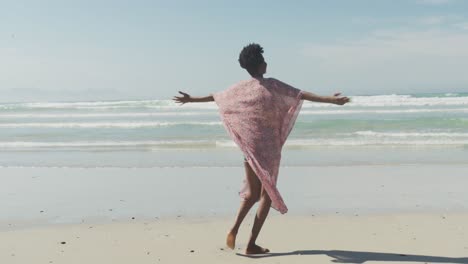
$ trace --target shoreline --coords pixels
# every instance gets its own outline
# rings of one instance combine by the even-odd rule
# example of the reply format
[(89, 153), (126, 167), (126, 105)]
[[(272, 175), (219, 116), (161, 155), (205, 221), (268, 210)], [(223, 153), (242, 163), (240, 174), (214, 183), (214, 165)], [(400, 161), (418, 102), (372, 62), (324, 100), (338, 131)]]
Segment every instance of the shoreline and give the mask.
[[(218, 168), (134, 168), (130, 169), (110, 168), (0, 168), (0, 178), (4, 184), (0, 185), (0, 206), (6, 213), (0, 216), (0, 229), (9, 228), (9, 223), (18, 226), (89, 222), (100, 222), (104, 223), (129, 219), (146, 219), (181, 216), (188, 217), (230, 217), (236, 213), (240, 200), (238, 194), (244, 175), (243, 167)], [(280, 167), (278, 187), (289, 209), (287, 216), (324, 215), (338, 214), (349, 215), (375, 215), (389, 213), (468, 213), (468, 194), (464, 188), (468, 183), (468, 165), (403, 165), (397, 166), (375, 165), (364, 166)], [(280, 214), (272, 209), (272, 215)]]
[[(243, 166), (243, 157), (237, 147), (219, 148), (155, 148), (148, 146), (147, 148), (137, 149), (92, 149), (68, 149), (54, 148), (52, 151), (48, 149), (13, 151), (6, 151), (0, 152), (0, 167), (7, 168), (19, 167), (28, 168), (144, 168), (201, 167), (234, 167)], [(385, 147), (367, 146), (329, 146), (331, 147), (303, 148), (283, 148), (281, 165), (287, 167), (351, 166), (366, 166), (381, 165), (396, 166), (412, 164), (425, 165), (444, 164), (455, 165), (467, 165), (468, 148), (448, 146), (444, 147), (436, 146), (427, 147), (407, 146), (389, 146)]]

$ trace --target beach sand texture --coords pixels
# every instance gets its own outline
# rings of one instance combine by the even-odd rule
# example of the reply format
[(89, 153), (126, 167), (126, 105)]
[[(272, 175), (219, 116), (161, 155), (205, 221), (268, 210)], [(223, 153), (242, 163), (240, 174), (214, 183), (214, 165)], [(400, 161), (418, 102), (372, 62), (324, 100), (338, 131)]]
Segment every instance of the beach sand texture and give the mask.
[(375, 263), (468, 263), (468, 214), (419, 214), (415, 215), (399, 214), (376, 216), (320, 216), (286, 217), (276, 216), (269, 219), (264, 228), (258, 243), (269, 247), (273, 253), (261, 256), (247, 257), (242, 254), (247, 236), (249, 225), (244, 226), (240, 231), (238, 249), (231, 251), (224, 246), (224, 234), (231, 221), (209, 218), (187, 219), (183, 217), (172, 219), (157, 219), (145, 221), (136, 220), (120, 223), (91, 225), (84, 224), (36, 228), (17, 231), (2, 232), (0, 238), (0, 263), (173, 263)]
[(231, 225), (239, 202), (237, 194), (243, 171), (243, 167), (219, 168), (86, 169), (54, 168), (1, 168), (0, 204), (8, 214), (2, 214), (0, 222), (0, 263), (333, 263), (468, 263), (468, 219), (467, 166), (415, 165), (410, 166), (281, 167), (280, 187), (292, 211), (283, 216), (273, 210), (259, 237), (259, 244), (269, 248), (273, 253), (262, 257), (242, 256), (253, 220), (253, 212), (248, 216), (240, 230), (236, 250), (228, 250), (224, 244), (226, 232)]

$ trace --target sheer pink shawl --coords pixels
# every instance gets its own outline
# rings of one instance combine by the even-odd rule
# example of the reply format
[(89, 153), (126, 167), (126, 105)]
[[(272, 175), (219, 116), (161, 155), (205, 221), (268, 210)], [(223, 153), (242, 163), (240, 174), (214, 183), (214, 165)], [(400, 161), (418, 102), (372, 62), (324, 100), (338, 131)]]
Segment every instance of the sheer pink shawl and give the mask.
[[(212, 94), (220, 112), (221, 119), (225, 128), (230, 136), (244, 154), (249, 164), (260, 180), (264, 189), (272, 200), (272, 207), (283, 214), (288, 210), (276, 186), (281, 158), (281, 150), (295, 122), (303, 101), (301, 97), (302, 91), (273, 78), (253, 78), (238, 83), (223, 91)], [(242, 188), (240, 195), (243, 199), (246, 194), (246, 188)]]

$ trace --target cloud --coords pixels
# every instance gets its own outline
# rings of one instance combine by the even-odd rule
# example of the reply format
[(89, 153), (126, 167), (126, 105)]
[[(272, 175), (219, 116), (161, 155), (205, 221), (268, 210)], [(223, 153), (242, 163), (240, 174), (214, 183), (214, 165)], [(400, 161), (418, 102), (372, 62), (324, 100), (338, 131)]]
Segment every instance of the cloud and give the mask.
[(459, 23), (455, 24), (455, 28), (456, 27), (463, 30), (468, 30), (468, 22), (461, 22), (463, 23)]
[(461, 32), (446, 32), (439, 30), (413, 31), (397, 31), (382, 30), (372, 32), (368, 37), (352, 41), (331, 45), (310, 45), (303, 51), (309, 56), (322, 58), (326, 58), (344, 56), (353, 56), (360, 54), (361, 59), (370, 60), (386, 57), (398, 58), (399, 56), (416, 55), (439, 56), (445, 57), (450, 56), (468, 56), (468, 34)]
[(415, 17), (370, 17), (360, 16), (351, 18), (350, 22), (359, 25), (381, 26), (388, 25), (404, 25), (408, 27), (423, 26), (430, 27), (444, 25), (453, 25), (464, 22), (467, 20), (464, 16), (453, 14), (446, 14), (442, 15), (435, 15)]
[(446, 16), (427, 16), (429, 17), (425, 17), (421, 18), (418, 20), (419, 24), (430, 26), (443, 24), (449, 20), (450, 19)]
[(309, 45), (304, 48), (303, 54), (311, 59), (316, 64), (318, 81), (336, 80), (334, 85), (358, 88), (364, 91), (373, 91), (380, 88), (387, 90), (392, 89), (398, 90), (405, 88), (424, 91), (438, 89), (461, 87), (468, 90), (468, 76), (464, 73), (468, 67), (468, 32), (461, 31), (423, 30), (419, 31), (387, 30), (373, 31), (369, 36), (364, 38), (335, 44), (323, 45)]
[(421, 4), (436, 5), (442, 5), (452, 3), (456, 1), (454, 0), (419, 0), (417, 1)]
[(420, 25), (425, 26), (429, 28), (436, 26), (448, 26), (452, 27), (454, 26), (460, 28), (461, 28), (460, 25), (462, 25), (466, 24), (467, 19), (463, 16), (451, 14), (452, 15), (443, 15), (427, 16), (416, 18), (408, 23), (411, 26)]

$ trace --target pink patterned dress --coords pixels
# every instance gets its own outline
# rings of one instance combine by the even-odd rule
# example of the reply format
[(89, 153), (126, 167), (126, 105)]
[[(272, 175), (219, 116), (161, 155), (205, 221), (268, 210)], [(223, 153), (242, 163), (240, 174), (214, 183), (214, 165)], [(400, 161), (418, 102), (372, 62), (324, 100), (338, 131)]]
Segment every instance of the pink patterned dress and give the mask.
[[(301, 97), (302, 91), (273, 78), (253, 78), (240, 82), (223, 91), (217, 92), (212, 94), (218, 107), (223, 124), (229, 135), (241, 150), (251, 167), (258, 177), (272, 201), (272, 207), (283, 214), (288, 210), (276, 186), (281, 158), (281, 150), (295, 122), (303, 101)], [(240, 196), (244, 199), (246, 192), (246, 187), (240, 191)]]

